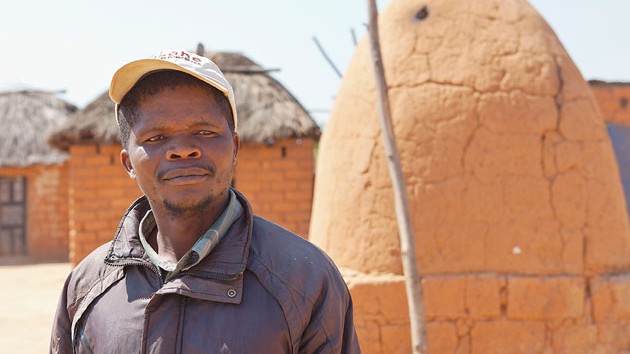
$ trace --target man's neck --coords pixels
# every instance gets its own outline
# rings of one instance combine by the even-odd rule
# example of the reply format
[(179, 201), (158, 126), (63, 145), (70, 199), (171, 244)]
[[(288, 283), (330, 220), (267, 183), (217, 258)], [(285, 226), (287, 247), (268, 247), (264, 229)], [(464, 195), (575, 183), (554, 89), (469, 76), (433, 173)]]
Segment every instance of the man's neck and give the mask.
[(157, 227), (157, 234), (154, 233), (149, 239), (149, 243), (156, 251), (162, 260), (176, 263), (212, 225), (219, 217), (227, 205), (229, 198), (227, 198), (221, 203), (216, 203), (193, 214), (183, 215), (173, 215), (161, 208), (152, 208)]

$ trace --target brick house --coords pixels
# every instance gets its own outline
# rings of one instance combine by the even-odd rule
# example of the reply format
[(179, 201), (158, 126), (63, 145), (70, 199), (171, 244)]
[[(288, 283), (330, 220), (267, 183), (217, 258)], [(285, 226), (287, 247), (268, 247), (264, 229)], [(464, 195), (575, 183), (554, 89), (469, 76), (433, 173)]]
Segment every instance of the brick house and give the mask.
[[(249, 198), (255, 213), (278, 223), (307, 238), (311, 209), (314, 174), (314, 148), (320, 134), (319, 127), (295, 98), (264, 69), (249, 59), (237, 53), (205, 53), (222, 69), (234, 88), (239, 119), (238, 131), (241, 137), (241, 146), (233, 184)], [(111, 239), (123, 212), (140, 193), (134, 181), (129, 178), (119, 162), (120, 143), (114, 117), (114, 106), (107, 94), (103, 94), (76, 115), (50, 137), (50, 144), (63, 151), (68, 151), (70, 156), (68, 170), (70, 260), (75, 264), (97, 246)]]
[(34, 91), (15, 91), (0, 93), (0, 173), (0, 259), (26, 256), (33, 259), (58, 261), (67, 259), (68, 235), (67, 192), (66, 181), (67, 177), (66, 154), (50, 149), (46, 142), (46, 135), (62, 125), (77, 108), (56, 97), (54, 93)]
[(627, 209), (630, 210), (630, 83), (626, 82), (607, 82), (596, 80), (588, 81), (598, 103), (603, 119), (606, 124), (609, 136), (614, 148), (625, 195)]

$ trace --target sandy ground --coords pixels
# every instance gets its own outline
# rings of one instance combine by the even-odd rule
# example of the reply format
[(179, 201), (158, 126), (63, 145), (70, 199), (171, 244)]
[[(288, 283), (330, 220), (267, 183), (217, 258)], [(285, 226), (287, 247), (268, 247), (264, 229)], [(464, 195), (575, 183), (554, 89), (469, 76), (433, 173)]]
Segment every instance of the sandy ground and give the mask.
[(49, 347), (50, 330), (59, 295), (65, 279), (71, 268), (70, 263), (52, 263), (48, 264), (0, 265), (0, 312), (0, 354), (29, 353), (48, 353)]

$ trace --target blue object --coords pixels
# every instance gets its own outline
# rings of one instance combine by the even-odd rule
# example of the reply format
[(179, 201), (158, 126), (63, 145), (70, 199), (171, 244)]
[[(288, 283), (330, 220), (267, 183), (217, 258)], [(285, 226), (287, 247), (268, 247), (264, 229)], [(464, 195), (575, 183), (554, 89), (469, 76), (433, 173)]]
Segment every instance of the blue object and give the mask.
[(630, 199), (627, 197), (630, 196), (630, 126), (612, 123), (606, 123), (609, 136), (612, 142), (618, 165), (625, 196), (627, 210), (630, 210)]

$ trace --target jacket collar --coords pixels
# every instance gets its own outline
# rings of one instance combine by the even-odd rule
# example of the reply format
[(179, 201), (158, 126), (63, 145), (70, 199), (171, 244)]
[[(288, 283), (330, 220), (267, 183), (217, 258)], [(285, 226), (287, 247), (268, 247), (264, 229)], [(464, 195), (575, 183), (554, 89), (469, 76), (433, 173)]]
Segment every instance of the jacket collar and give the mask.
[[(242, 274), (245, 269), (251, 241), (253, 224), (253, 216), (250, 204), (240, 192), (234, 190), (238, 202), (243, 206), (243, 213), (232, 225), (214, 250), (202, 261), (189, 270), (198, 274), (209, 273), (228, 277)], [(150, 208), (148, 200), (143, 196), (135, 201), (127, 210), (120, 223), (106, 258), (105, 262), (112, 265), (127, 265), (152, 263), (141, 244), (138, 232), (139, 222)]]

